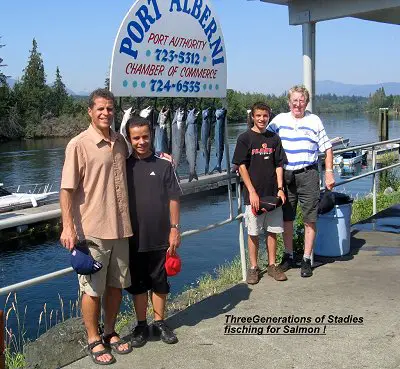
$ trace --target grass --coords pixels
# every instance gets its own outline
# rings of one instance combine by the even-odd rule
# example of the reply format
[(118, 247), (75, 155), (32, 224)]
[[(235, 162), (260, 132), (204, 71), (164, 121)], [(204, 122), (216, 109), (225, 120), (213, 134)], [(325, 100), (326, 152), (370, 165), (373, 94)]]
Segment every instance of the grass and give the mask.
[[(176, 296), (169, 296), (166, 307), (166, 315), (168, 316), (184, 309), (210, 296), (217, 294), (238, 283), (242, 278), (241, 265), (239, 255), (234, 260), (218, 267), (215, 271), (214, 275), (206, 274), (198, 279), (194, 284), (186, 287), (182, 293)], [(129, 296), (124, 296), (123, 302), (127, 308), (124, 312), (120, 312), (117, 319), (116, 331), (119, 332), (134, 322), (135, 314), (132, 301)], [(150, 305), (147, 312), (148, 317), (150, 317), (154, 314)]]
[[(13, 369), (25, 367), (25, 358), (23, 354), (23, 345), (27, 342), (26, 337), (25, 321), (26, 317), (27, 307), (26, 305), (24, 311), (22, 318), (18, 306), (18, 302), (16, 293), (11, 296), (11, 292), (6, 299), (4, 308), (5, 316), (5, 340), (4, 344), (5, 350), (5, 358), (6, 368)], [(17, 325), (16, 332), (15, 334), (10, 326), (9, 328), (9, 322), (12, 316), (14, 315)], [(9, 299), (13, 295), (13, 300)]]
[[(364, 197), (366, 198), (361, 198), (354, 201), (353, 206), (353, 210), (351, 219), (351, 223), (353, 224), (365, 219), (371, 217), (373, 208), (373, 199), (370, 197)], [(395, 192), (391, 193), (385, 195), (382, 193), (377, 194), (377, 212), (381, 211), (395, 204), (400, 203), (400, 191)]]
[[(5, 340), (4, 344), (5, 348), (5, 358), (6, 368), (13, 369), (22, 368), (26, 366), (25, 358), (23, 354), (23, 346), (29, 342), (25, 326), (27, 307), (25, 306), (23, 313), (19, 310), (17, 295), (16, 293), (9, 293), (6, 299), (4, 307), (5, 317)], [(38, 324), (37, 337), (59, 323), (65, 321), (64, 302), (60, 295), (59, 296), (60, 309), (51, 309), (49, 312), (47, 308), (47, 303), (45, 303), (39, 317)], [(79, 316), (78, 301), (73, 302), (69, 301), (69, 313), (66, 318), (71, 318), (75, 316)], [(14, 319), (16, 323), (16, 332), (10, 327), (12, 319)]]

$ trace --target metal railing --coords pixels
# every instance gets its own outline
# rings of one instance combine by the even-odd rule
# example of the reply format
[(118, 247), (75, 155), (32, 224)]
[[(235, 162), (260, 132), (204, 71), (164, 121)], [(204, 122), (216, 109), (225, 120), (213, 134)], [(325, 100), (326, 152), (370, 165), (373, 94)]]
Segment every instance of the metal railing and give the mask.
[[(243, 221), (241, 187), (239, 184), (239, 179), (236, 174), (227, 175), (229, 203), (229, 217), (225, 220), (196, 229), (184, 231), (181, 236), (183, 238), (218, 228), (236, 221), (238, 221), (239, 229), (239, 242), (243, 280), (245, 280), (246, 268), (246, 263), (244, 241)], [(372, 170), (370, 171), (339, 182), (334, 185), (337, 187), (355, 181), (368, 176), (373, 176), (373, 184), (372, 188), (373, 198), (373, 215), (376, 214), (376, 199), (377, 181), (376, 174), (393, 168), (400, 167), (400, 162), (382, 168), (376, 169), (376, 148), (385, 144), (400, 143), (400, 138), (390, 140), (355, 146), (333, 151), (336, 155), (347, 151), (372, 148)], [(60, 277), (70, 273), (74, 270), (70, 267), (51, 273), (47, 274), (2, 288), (0, 288), (0, 296), (34, 285), (42, 283), (52, 279)], [(233, 200), (231, 182), (232, 178), (236, 178), (237, 204), (238, 208), (236, 216), (233, 215)], [(227, 168), (229, 174), (229, 154), (227, 142), (225, 142)], [(60, 215), (60, 210), (50, 212), (49, 217), (54, 217), (54, 214)], [(32, 215), (32, 220), (35, 219), (35, 215)], [(40, 221), (46, 218), (41, 217)]]
[[(228, 174), (227, 178), (229, 203), (229, 217), (225, 220), (196, 229), (189, 230), (182, 233), (181, 237), (183, 238), (214, 229), (238, 221), (238, 233), (241, 265), (242, 269), (242, 279), (246, 280), (246, 258), (243, 219), (241, 189), (239, 177), (235, 174), (230, 174), (229, 152), (229, 148), (227, 140), (227, 134), (225, 141), (226, 163)], [(377, 187), (376, 178), (376, 174), (393, 168), (400, 167), (400, 162), (376, 170), (377, 161), (376, 158), (377, 147), (385, 144), (400, 143), (400, 138), (385, 141), (351, 147), (334, 151), (334, 154), (339, 154), (347, 151), (354, 150), (372, 148), (372, 171), (358, 175), (340, 182), (336, 183), (335, 187), (349, 183), (371, 175), (373, 176), (373, 184), (372, 188), (373, 196), (373, 214), (376, 214), (376, 193)], [(6, 295), (10, 293), (60, 277), (70, 273), (74, 270), (70, 267), (47, 274), (31, 279), (5, 287), (0, 288), (0, 295)], [(236, 178), (237, 213), (234, 217), (232, 187), (231, 183), (232, 178)], [(0, 312), (0, 344), (5, 342), (1, 339), (1, 335), (4, 329), (1, 323), (3, 317), (1, 309)], [(4, 348), (0, 346), (0, 369), (1, 369), (1, 360), (4, 360), (3, 351)], [(59, 215), (61, 211), (57, 210), (49, 216), (53, 218), (55, 214)]]
[[(229, 217), (225, 220), (196, 229), (189, 230), (182, 233), (181, 237), (183, 238), (211, 230), (238, 221), (239, 229), (239, 242), (243, 280), (245, 280), (246, 268), (243, 223), (242, 203), (241, 188), (239, 179), (236, 174), (227, 175), (229, 203)], [(385, 144), (400, 143), (400, 138), (391, 140), (349, 147), (334, 151), (334, 154), (339, 154), (347, 151), (372, 148), (372, 171), (358, 175), (335, 184), (335, 187), (349, 183), (371, 175), (373, 176), (373, 184), (372, 188), (373, 198), (373, 215), (376, 214), (376, 199), (377, 181), (376, 174), (393, 168), (400, 167), (400, 162), (382, 168), (376, 169), (376, 148)], [(72, 266), (52, 273), (47, 274), (2, 288), (0, 288), (0, 296), (34, 285), (42, 283), (49, 280), (63, 276), (73, 271)], [(238, 207), (237, 214), (233, 216), (233, 200), (231, 182), (232, 178), (236, 178), (237, 205)], [(227, 141), (225, 144), (227, 168), (229, 174), (229, 154)], [(59, 215), (60, 211), (58, 210), (53, 213), (49, 216)], [(32, 215), (33, 220), (36, 215)]]
[[(377, 169), (377, 153), (385, 151), (384, 145), (391, 144), (400, 144), (400, 138), (399, 138), (389, 140), (354, 146), (334, 151), (334, 155), (340, 154), (346, 152), (356, 150), (368, 149), (370, 148), (372, 152), (372, 170), (366, 173), (361, 174), (337, 183), (336, 182), (335, 187), (349, 183), (368, 176), (372, 175), (372, 184), (373, 206), (373, 215), (375, 215), (377, 211), (377, 206), (376, 202), (377, 198), (377, 178), (376, 174), (381, 172), (395, 168), (400, 167), (400, 163), (399, 158), (397, 163), (381, 168)], [(400, 154), (400, 146), (394, 149)], [(392, 148), (387, 148), (387, 152), (392, 151)], [(321, 184), (323, 181), (322, 176), (321, 178)], [(319, 158), (323, 157), (322, 153)]]

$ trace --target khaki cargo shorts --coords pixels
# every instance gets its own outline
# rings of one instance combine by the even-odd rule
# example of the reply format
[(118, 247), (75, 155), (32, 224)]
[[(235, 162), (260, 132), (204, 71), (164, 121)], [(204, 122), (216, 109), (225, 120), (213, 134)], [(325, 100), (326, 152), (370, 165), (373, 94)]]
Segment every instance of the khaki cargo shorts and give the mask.
[(106, 286), (118, 288), (125, 288), (131, 285), (131, 279), (129, 269), (129, 243), (127, 238), (112, 240), (98, 239), (87, 235), (86, 240), (93, 241), (88, 243), (89, 252), (95, 260), (101, 262), (103, 266), (101, 270), (94, 274), (90, 275), (78, 275), (79, 285), (81, 294), (85, 293), (90, 296), (97, 297), (101, 296), (104, 294)]

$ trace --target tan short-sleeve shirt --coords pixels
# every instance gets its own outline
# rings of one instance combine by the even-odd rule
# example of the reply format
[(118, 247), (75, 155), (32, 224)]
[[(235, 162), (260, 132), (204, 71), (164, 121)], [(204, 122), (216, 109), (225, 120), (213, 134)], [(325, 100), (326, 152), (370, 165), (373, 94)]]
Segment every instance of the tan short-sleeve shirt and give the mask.
[(72, 209), (75, 227), (79, 238), (83, 239), (86, 235), (102, 239), (118, 239), (128, 237), (132, 235), (131, 225), (129, 215), (126, 170), (127, 147), (123, 137), (118, 133), (111, 131), (110, 141), (108, 142), (90, 125), (88, 129), (72, 139), (67, 145), (61, 183), (61, 189), (73, 189), (73, 205)]

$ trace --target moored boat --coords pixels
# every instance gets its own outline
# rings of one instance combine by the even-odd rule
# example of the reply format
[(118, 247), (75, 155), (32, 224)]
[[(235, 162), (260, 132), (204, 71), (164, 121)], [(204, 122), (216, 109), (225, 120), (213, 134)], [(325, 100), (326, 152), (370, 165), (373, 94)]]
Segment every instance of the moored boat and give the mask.
[(334, 156), (334, 160), (333, 161), (334, 165), (344, 166), (350, 166), (354, 165), (358, 163), (362, 163), (365, 159), (365, 154), (362, 153), (361, 150), (350, 150), (352, 151), (347, 151), (340, 154)]
[(52, 185), (48, 184), (37, 184), (26, 186), (18, 186), (15, 191), (6, 189), (1, 182), (0, 184), (0, 212), (4, 212), (17, 209), (32, 207), (36, 207), (50, 199), (57, 199), (53, 196), (59, 192), (57, 191), (52, 191)]

